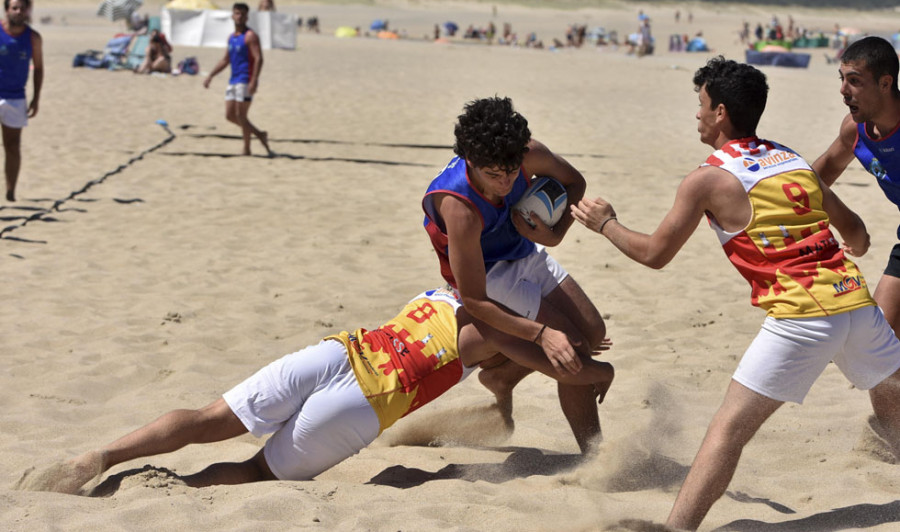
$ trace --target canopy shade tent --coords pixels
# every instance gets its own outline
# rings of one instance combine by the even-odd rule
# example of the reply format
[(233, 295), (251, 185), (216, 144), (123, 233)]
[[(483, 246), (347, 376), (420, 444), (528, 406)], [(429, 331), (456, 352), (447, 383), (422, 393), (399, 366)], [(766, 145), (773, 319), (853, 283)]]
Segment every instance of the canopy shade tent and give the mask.
[[(234, 24), (231, 11), (202, 9), (175, 9), (163, 8), (161, 14), (161, 26), (170, 43), (176, 45), (223, 48), (227, 46), (228, 38), (234, 31)], [(262, 49), (296, 49), (297, 16), (292, 14), (268, 11), (250, 11), (247, 25), (257, 33)]]
[(198, 10), (207, 9), (211, 9), (213, 10), (218, 9), (218, 6), (210, 0), (172, 0), (165, 5), (166, 9)]
[(97, 15), (105, 17), (112, 21), (125, 19), (129, 19), (133, 13), (142, 6), (142, 0), (103, 0), (98, 7)]

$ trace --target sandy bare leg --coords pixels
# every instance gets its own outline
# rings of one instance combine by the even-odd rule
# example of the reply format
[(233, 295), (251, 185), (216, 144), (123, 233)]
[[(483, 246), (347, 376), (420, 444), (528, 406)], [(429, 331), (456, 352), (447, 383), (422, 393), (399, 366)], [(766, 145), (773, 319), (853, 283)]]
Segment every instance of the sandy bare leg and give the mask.
[(31, 491), (48, 491), (71, 494), (78, 494), (83, 486), (92, 480), (98, 478), (105, 469), (105, 453), (101, 451), (91, 451), (65, 462), (58, 462), (38, 471), (33, 469), (26, 472), (16, 485), (15, 489)]
[(268, 133), (265, 131), (258, 131), (258, 137), (261, 142), (269, 155), (274, 155), (270, 148), (268, 142)]
[(494, 394), (497, 402), (497, 407), (505, 423), (511, 431), (514, 427), (514, 421), (512, 416), (513, 406), (512, 390), (526, 376), (533, 371), (513, 362), (501, 355), (497, 355), (481, 363), (481, 370), (478, 375), (479, 381), (490, 391)]

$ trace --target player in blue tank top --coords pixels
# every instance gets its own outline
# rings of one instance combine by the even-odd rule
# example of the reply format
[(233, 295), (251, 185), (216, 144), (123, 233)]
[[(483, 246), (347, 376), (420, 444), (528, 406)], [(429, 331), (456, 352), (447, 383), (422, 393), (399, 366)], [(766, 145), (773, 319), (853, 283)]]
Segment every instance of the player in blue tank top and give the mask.
[[(839, 69), (841, 81), (840, 93), (849, 110), (841, 125), (839, 135), (827, 150), (811, 165), (828, 186), (834, 183), (854, 158), (873, 176), (887, 198), (900, 208), (900, 104), (900, 90), (898, 86), (898, 56), (891, 43), (881, 37), (867, 37), (853, 43), (843, 52)], [(895, 332), (900, 334), (900, 242), (893, 247), (885, 270), (873, 295)], [(900, 240), (900, 227), (896, 233)]]
[[(538, 343), (559, 373), (577, 372), (580, 366), (575, 350), (587, 355), (605, 342), (605, 325), (597, 309), (570, 275), (542, 247), (559, 245), (573, 221), (569, 209), (552, 229), (539, 221), (534, 229), (512, 208), (525, 191), (533, 176), (552, 176), (566, 188), (570, 205), (582, 197), (586, 186), (583, 176), (566, 161), (532, 138), (525, 118), (513, 109), (511, 99), (495, 97), (468, 102), (455, 127), (455, 157), (430, 184), (424, 197), (425, 228), (439, 257), (443, 277), (456, 289), (468, 313), (495, 328), (525, 341)], [(567, 417), (583, 451), (600, 431), (594, 397), (589, 389), (560, 385), (559, 392)], [(512, 388), (530, 372), (499, 355), (483, 365), (478, 379), (497, 396), (498, 406), (512, 425)]]
[[(27, 119), (37, 116), (43, 79), (42, 37), (26, 23), (30, 7), (30, 0), (4, 0), (6, 16), (0, 23), (0, 121), (5, 157), (6, 199), (11, 202), (16, 200), (15, 194), (21, 162), (21, 131), (27, 124)], [(32, 62), (34, 67), (32, 101), (26, 105), (26, 87)]]
[(274, 153), (269, 149), (267, 132), (260, 130), (247, 118), (253, 95), (257, 92), (259, 79), (263, 61), (262, 51), (258, 35), (247, 26), (249, 8), (247, 4), (239, 2), (233, 5), (232, 16), (236, 31), (229, 37), (225, 54), (215, 66), (203, 83), (204, 87), (208, 88), (213, 77), (230, 65), (231, 74), (225, 96), (226, 114), (227, 120), (241, 127), (243, 140), (243, 155), (251, 155), (250, 141), (254, 135), (259, 139), (270, 156)]

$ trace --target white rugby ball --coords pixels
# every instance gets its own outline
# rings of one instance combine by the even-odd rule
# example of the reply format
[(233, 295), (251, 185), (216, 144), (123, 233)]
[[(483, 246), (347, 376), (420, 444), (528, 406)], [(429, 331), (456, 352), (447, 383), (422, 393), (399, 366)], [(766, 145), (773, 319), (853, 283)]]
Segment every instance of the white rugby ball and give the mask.
[(535, 212), (545, 224), (552, 227), (561, 219), (567, 206), (567, 193), (565, 188), (555, 179), (547, 177), (538, 177), (531, 184), (521, 199), (513, 207), (522, 214), (526, 222), (533, 227), (537, 226), (531, 219), (530, 213)]

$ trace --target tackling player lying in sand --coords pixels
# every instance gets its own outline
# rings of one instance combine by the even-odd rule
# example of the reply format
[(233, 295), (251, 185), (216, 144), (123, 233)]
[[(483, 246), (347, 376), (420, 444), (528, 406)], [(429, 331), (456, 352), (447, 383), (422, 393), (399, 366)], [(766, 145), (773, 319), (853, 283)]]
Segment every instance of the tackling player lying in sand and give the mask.
[[(580, 352), (582, 368), (576, 372), (556, 370), (538, 345), (509, 336), (471, 318), (449, 290), (430, 290), (411, 300), (398, 315), (374, 331), (360, 329), (328, 337), (319, 343), (272, 362), (210, 404), (198, 410), (174, 410), (139, 429), (101, 448), (36, 472), (26, 472), (16, 489), (80, 494), (82, 486), (115, 465), (141, 457), (171, 452), (193, 443), (211, 443), (251, 433), (258, 437), (273, 433), (258, 454), (241, 463), (215, 463), (197, 473), (181, 477), (188, 486), (198, 487), (269, 480), (309, 480), (362, 450), (394, 422), (444, 393), (474, 371), (480, 362), (501, 351), (521, 365), (537, 370), (565, 383), (594, 386), (594, 397), (578, 408), (596, 411), (594, 400), (602, 402), (615, 374), (612, 366)], [(591, 447), (579, 440), (583, 453)]]

